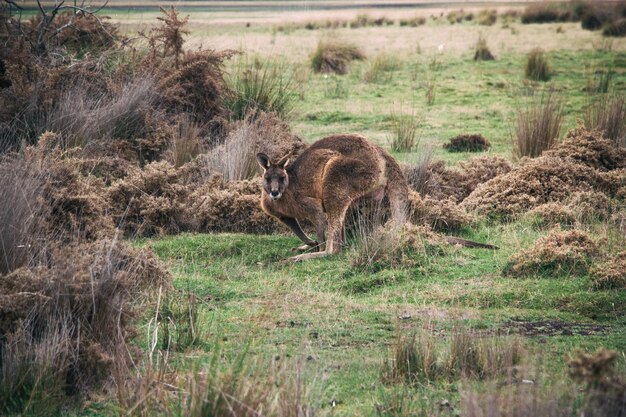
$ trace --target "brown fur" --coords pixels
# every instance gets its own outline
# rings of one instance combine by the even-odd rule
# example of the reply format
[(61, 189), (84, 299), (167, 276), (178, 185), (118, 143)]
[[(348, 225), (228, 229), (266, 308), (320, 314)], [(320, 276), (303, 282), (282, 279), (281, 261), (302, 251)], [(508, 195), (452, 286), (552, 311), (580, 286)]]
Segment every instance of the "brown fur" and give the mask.
[[(264, 184), (261, 199), (261, 207), (268, 214), (275, 217), (290, 227), (295, 234), (309, 246), (318, 248), (320, 252), (312, 254), (304, 254), (294, 259), (299, 260), (337, 253), (342, 249), (342, 234), (346, 213), (351, 204), (361, 198), (372, 198), (380, 201), (386, 196), (390, 202), (394, 221), (403, 222), (408, 204), (409, 188), (398, 164), (386, 151), (359, 135), (335, 135), (324, 138), (310, 146), (291, 164), (285, 158), (273, 164), (264, 153), (256, 156), (264, 171)], [(305, 220), (316, 225), (317, 242), (311, 239), (299, 227), (299, 221)], [(328, 240), (324, 239), (328, 228)]]

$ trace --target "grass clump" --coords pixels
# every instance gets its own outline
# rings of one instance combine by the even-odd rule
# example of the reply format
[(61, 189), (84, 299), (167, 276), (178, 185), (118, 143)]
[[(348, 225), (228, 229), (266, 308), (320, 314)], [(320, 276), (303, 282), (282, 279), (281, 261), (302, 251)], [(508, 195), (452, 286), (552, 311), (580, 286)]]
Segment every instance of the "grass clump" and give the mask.
[(269, 61), (264, 62), (256, 61), (252, 63), (247, 63), (242, 60), (233, 75), (227, 82), (233, 93), (227, 97), (224, 104), (228, 108), (235, 119), (241, 120), (249, 116), (253, 113), (261, 111), (275, 113), (285, 118), (292, 112), (297, 95), (295, 91), (294, 80), (289, 70), (282, 64), (277, 65)]
[(314, 71), (318, 73), (322, 73), (347, 74), (350, 62), (356, 60), (364, 60), (365, 56), (361, 49), (354, 45), (338, 41), (320, 41), (316, 49), (311, 58), (311, 65)]
[(617, 95), (612, 96), (606, 95), (602, 95), (588, 107), (584, 116), (584, 122), (587, 127), (593, 130), (602, 131), (604, 136), (612, 141), (617, 146), (622, 147), (626, 147), (626, 100), (623, 96)]
[(515, 131), (513, 139), (513, 152), (515, 158), (529, 157), (533, 158), (539, 156), (546, 150), (551, 148), (558, 142), (563, 116), (563, 108), (561, 102), (551, 90), (547, 94), (543, 95), (540, 101), (530, 104), (524, 109), (518, 111), (516, 120)]
[(547, 81), (550, 79), (551, 73), (550, 67), (547, 59), (544, 54), (544, 51), (540, 48), (535, 48), (528, 53), (525, 69), (525, 74), (527, 78), (536, 81)]
[(497, 10), (493, 9), (484, 9), (479, 12), (476, 20), (479, 25), (490, 26), (494, 25), (496, 23), (497, 19)]
[(559, 276), (580, 275), (588, 273), (591, 266), (592, 259), (599, 255), (599, 245), (585, 233), (579, 230), (562, 231), (558, 228), (552, 230), (545, 236), (537, 240), (532, 247), (512, 256), (502, 272), (506, 275), (516, 277), (537, 275), (544, 276)]
[(401, 67), (401, 62), (397, 56), (385, 53), (383, 53), (378, 55), (371, 60), (368, 61), (367, 67), (363, 75), (363, 81), (368, 83), (379, 82), (388, 82), (391, 78), (392, 71), (398, 71)]
[(413, 267), (422, 263), (430, 256), (442, 254), (446, 244), (444, 238), (426, 226), (418, 226), (408, 223), (401, 225), (390, 223), (383, 225), (379, 222), (360, 218), (357, 222), (354, 248), (350, 256), (352, 269), (374, 273), (388, 268)]
[(398, 152), (409, 152), (414, 149), (415, 149), (419, 142), (418, 131), (419, 125), (419, 121), (413, 110), (410, 115), (409, 113), (408, 115), (393, 111), (390, 116), (392, 134), (391, 135), (390, 146), (393, 151)]
[(399, 24), (400, 26), (405, 27), (403, 26), (416, 27), (421, 26), (426, 24), (426, 19), (425, 17), (417, 16), (419, 17), (415, 17), (407, 19), (400, 19)]
[(491, 379), (504, 376), (516, 365), (520, 363), (524, 352), (518, 339), (514, 337), (496, 336), (487, 336), (465, 328), (453, 327), (443, 344), (427, 329), (422, 329), (411, 336), (399, 336), (393, 348), (392, 359), (386, 359), (383, 363), (381, 378), (384, 383), (391, 384), (399, 383), (410, 384), (420, 383), (428, 384), (443, 380), (451, 382), (463, 378), (468, 378), (480, 380)]
[(444, 144), (444, 148), (450, 152), (480, 152), (488, 150), (491, 146), (490, 142), (480, 134), (461, 134), (451, 139), (448, 143)]
[(495, 58), (489, 49), (487, 45), (487, 41), (481, 34), (477, 42), (475, 49), (474, 60), (477, 61), (485, 61), (494, 60)]
[(623, 18), (618, 20), (605, 24), (602, 30), (602, 35), (609, 37), (626, 37), (626, 19)]

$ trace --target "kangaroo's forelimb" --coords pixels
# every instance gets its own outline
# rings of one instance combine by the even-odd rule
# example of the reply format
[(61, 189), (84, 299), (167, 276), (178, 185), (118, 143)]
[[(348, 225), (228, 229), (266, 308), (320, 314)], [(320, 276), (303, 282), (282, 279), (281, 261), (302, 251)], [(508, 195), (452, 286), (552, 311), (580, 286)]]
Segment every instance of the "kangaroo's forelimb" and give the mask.
[(280, 217), (279, 220), (289, 227), (295, 235), (307, 245), (311, 247), (315, 247), (319, 246), (319, 242), (316, 241), (308, 237), (306, 234), (301, 228), (297, 219), (288, 217)]

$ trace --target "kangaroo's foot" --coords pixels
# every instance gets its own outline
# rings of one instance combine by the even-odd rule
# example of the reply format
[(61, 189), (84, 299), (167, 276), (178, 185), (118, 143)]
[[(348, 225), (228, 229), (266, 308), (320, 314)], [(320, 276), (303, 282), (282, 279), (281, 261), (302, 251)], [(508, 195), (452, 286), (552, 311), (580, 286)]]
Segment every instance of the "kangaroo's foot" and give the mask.
[(325, 252), (320, 252), (306, 253), (294, 256), (288, 259), (291, 261), (295, 263), (296, 262), (300, 262), (312, 259), (324, 257), (329, 255), (328, 253), (324, 251)]
[(312, 249), (317, 251), (321, 250), (321, 246), (318, 242), (314, 242), (310, 244), (304, 244), (304, 245), (291, 248), (290, 250), (294, 252), (304, 252), (312, 250)]

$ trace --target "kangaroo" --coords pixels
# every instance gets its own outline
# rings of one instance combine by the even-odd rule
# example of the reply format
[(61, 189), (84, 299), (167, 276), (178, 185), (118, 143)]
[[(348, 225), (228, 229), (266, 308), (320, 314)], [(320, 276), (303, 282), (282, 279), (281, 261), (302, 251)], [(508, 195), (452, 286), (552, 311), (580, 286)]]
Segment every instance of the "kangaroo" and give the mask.
[[(257, 160), (263, 171), (263, 188), (261, 198), (261, 206), (264, 212), (278, 219), (286, 225), (305, 243), (305, 247), (315, 248), (319, 251), (298, 255), (291, 259), (298, 261), (325, 256), (340, 252), (343, 244), (343, 230), (346, 213), (353, 202), (361, 198), (371, 198), (377, 201), (387, 197), (391, 205), (392, 220), (401, 224), (405, 221), (408, 205), (409, 187), (396, 161), (382, 148), (372, 143), (362, 136), (354, 134), (329, 136), (318, 141), (309, 147), (296, 159), (290, 164), (289, 154), (276, 162), (271, 161), (268, 156), (262, 153), (257, 154)], [(304, 233), (298, 222), (306, 220), (315, 225), (317, 240), (313, 240)]]

